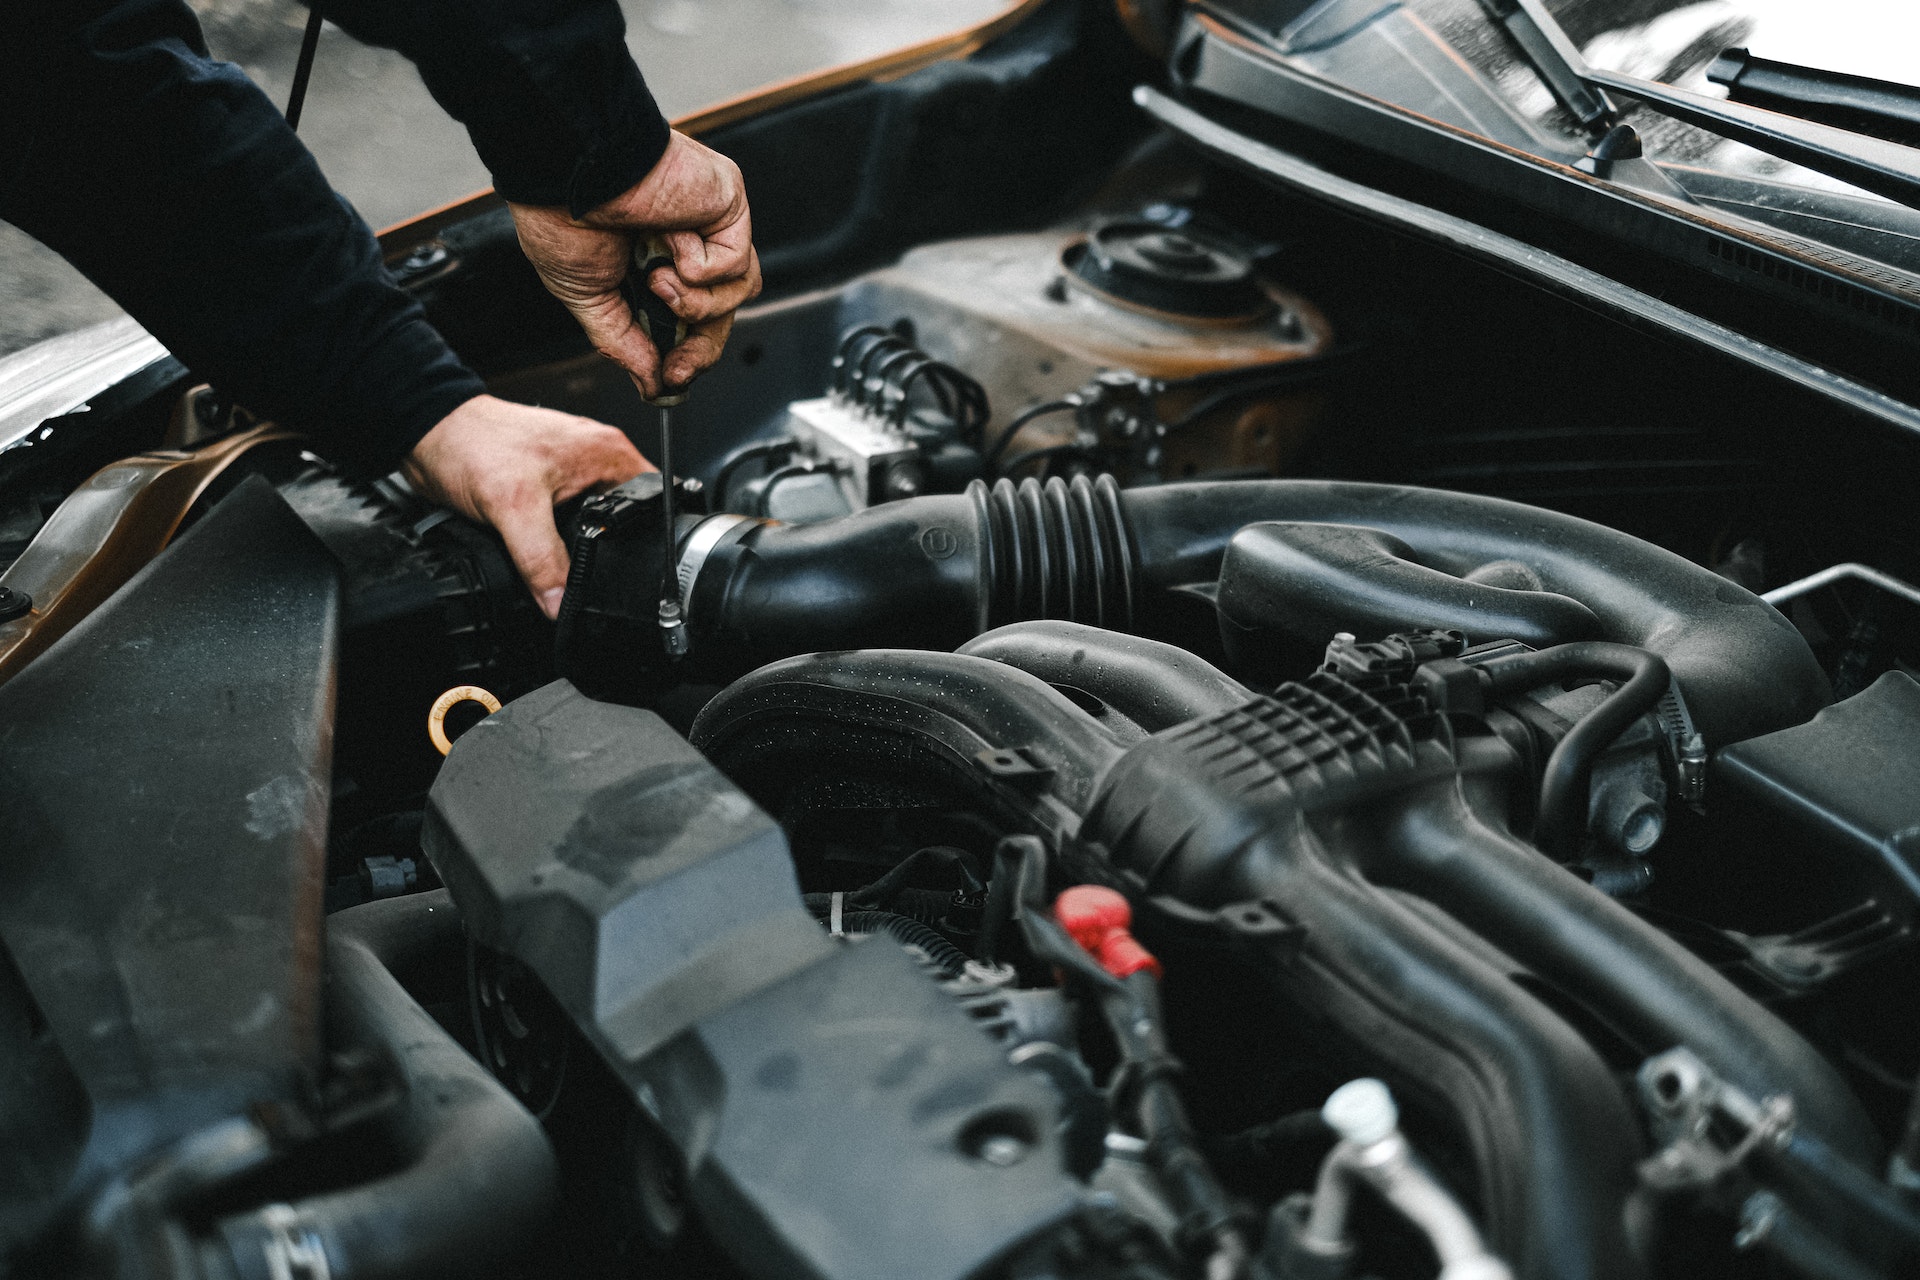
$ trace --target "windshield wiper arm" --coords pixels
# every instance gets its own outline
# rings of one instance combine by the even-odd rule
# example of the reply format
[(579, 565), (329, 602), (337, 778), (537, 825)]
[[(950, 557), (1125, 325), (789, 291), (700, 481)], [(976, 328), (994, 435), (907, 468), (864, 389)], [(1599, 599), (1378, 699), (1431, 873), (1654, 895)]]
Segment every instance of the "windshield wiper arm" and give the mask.
[(1613, 124), (1618, 113), (1604, 93), (1590, 86), (1584, 76), (1585, 64), (1578, 50), (1550, 17), (1543, 26), (1521, 0), (1479, 0), (1482, 8), (1506, 29), (1555, 98), (1590, 133), (1600, 133)]
[(1834, 72), (1756, 57), (1742, 47), (1723, 51), (1707, 69), (1706, 79), (1726, 87), (1733, 101), (1818, 121), (1909, 146), (1920, 146), (1920, 87)]
[(1595, 69), (1589, 80), (1617, 92), (1636, 97), (1658, 112), (1878, 194), (1913, 208), (1920, 208), (1920, 150), (1843, 129), (1733, 102), (1726, 102), (1653, 82)]
[[(1506, 3), (1518, 7), (1560, 66), (1588, 87), (1636, 98), (1655, 111), (1915, 208), (1920, 208), (1920, 150), (1834, 126), (1731, 101), (1724, 101), (1659, 83), (1589, 66), (1540, 0), (1481, 0), (1491, 14)], [(1536, 66), (1552, 87), (1554, 78), (1536, 61)], [(1534, 51), (1523, 42), (1531, 58)]]

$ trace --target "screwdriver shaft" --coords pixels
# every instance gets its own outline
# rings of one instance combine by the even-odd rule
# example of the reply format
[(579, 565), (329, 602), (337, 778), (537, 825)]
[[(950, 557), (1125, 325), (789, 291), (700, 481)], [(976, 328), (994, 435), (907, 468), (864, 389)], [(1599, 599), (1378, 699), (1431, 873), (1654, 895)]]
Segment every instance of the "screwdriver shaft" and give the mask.
[(668, 579), (662, 585), (663, 599), (672, 587), (672, 593), (677, 600), (677, 586), (673, 583), (672, 564), (672, 553), (675, 534), (673, 502), (674, 496), (674, 476), (671, 441), (671, 409), (664, 405), (659, 408), (660, 443), (659, 454), (659, 465), (662, 481), (662, 508), (668, 559)]
[(663, 642), (670, 657), (679, 658), (687, 652), (688, 640), (679, 588), (675, 551), (674, 476), (671, 445), (671, 416), (669, 407), (662, 404), (659, 408), (660, 436), (659, 465), (662, 482), (663, 554), (658, 613)]

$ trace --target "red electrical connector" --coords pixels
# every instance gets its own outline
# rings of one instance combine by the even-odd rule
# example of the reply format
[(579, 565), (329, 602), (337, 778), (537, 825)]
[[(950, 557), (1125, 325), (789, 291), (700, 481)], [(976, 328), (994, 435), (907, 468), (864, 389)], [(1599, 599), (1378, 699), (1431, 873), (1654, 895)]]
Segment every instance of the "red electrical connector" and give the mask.
[(1161, 964), (1130, 934), (1131, 908), (1124, 896), (1112, 889), (1097, 885), (1079, 885), (1062, 892), (1056, 900), (1054, 912), (1057, 921), (1090, 956), (1109, 974), (1123, 980), (1137, 972), (1147, 969), (1157, 978), (1162, 974)]

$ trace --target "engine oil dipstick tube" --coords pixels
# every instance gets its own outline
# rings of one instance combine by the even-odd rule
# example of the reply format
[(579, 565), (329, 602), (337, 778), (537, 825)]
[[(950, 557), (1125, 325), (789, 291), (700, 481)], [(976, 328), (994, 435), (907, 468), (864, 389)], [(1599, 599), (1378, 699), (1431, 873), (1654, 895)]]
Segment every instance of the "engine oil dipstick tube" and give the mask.
[(663, 646), (669, 658), (684, 657), (690, 645), (675, 567), (674, 475), (671, 438), (671, 409), (686, 402), (687, 392), (669, 393), (665, 390), (665, 365), (668, 354), (687, 336), (687, 324), (648, 287), (653, 271), (674, 266), (671, 255), (661, 237), (651, 236), (634, 244), (631, 267), (621, 289), (634, 321), (654, 347), (662, 393), (645, 401), (658, 409), (660, 434), (658, 464), (662, 481), (663, 559), (657, 615)]

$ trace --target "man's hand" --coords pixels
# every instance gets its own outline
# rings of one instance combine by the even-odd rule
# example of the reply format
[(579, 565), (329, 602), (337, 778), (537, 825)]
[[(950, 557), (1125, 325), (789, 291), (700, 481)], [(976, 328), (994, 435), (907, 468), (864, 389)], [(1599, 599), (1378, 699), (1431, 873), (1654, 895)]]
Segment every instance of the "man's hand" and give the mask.
[(494, 527), (504, 538), (509, 554), (548, 619), (556, 618), (569, 573), (569, 559), (552, 515), (555, 504), (591, 489), (617, 484), (654, 469), (620, 430), (585, 418), (481, 395), (467, 401), (438, 423), (415, 447), (404, 465), (406, 476), (423, 495)]
[[(549, 290), (572, 312), (598, 351), (624, 367), (648, 398), (681, 388), (718, 359), (738, 308), (761, 291), (760, 269), (751, 241), (751, 220), (740, 171), (730, 159), (675, 131), (662, 158), (639, 184), (576, 221), (564, 208), (510, 204), (521, 246)], [(659, 233), (674, 260), (673, 270), (657, 269), (647, 285), (690, 325), (688, 336), (669, 354), (663, 376), (654, 350), (618, 291), (629, 270), (634, 240)]]

